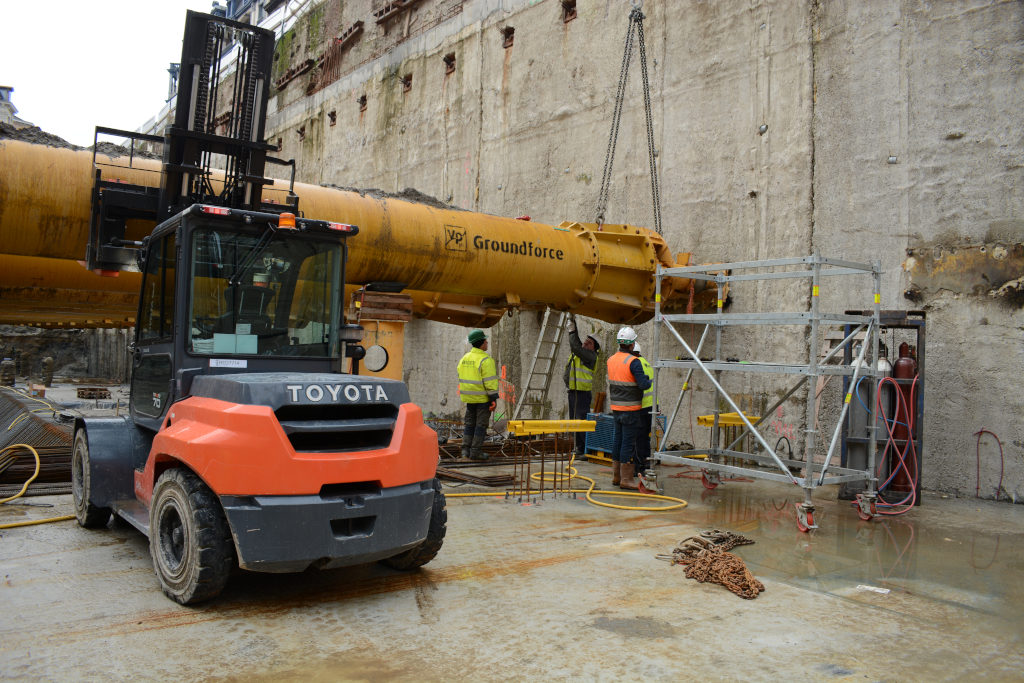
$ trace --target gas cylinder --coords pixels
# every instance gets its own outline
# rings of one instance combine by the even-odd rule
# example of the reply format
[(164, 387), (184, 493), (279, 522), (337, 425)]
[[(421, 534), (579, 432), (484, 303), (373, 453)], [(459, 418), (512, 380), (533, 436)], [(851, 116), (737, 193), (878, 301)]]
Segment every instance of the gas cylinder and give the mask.
[[(904, 342), (899, 345), (898, 357), (893, 367), (893, 377), (899, 380), (900, 403), (902, 407), (895, 416), (896, 421), (893, 438), (897, 442), (888, 450), (888, 472), (895, 472), (889, 487), (890, 491), (899, 494), (909, 494), (918, 483), (918, 463), (915, 457), (915, 452), (905, 440), (913, 439), (913, 431), (907, 427), (913, 423), (912, 417), (915, 413), (915, 407), (912, 402), (912, 380), (917, 374), (917, 361), (912, 357), (909, 343)], [(906, 469), (899, 467), (899, 455), (897, 451), (905, 453)]]
[[(871, 384), (878, 380), (865, 375), (866, 361), (858, 362), (854, 360), (854, 365), (860, 367), (859, 376), (855, 391), (856, 398), (850, 404), (847, 436), (863, 439), (869, 439), (871, 435), (868, 429), (872, 405)], [(879, 389), (880, 394), (878, 398), (880, 405), (876, 419), (875, 439), (884, 442), (888, 435), (885, 423), (886, 416), (891, 418), (893, 407), (893, 388), (887, 383)], [(847, 441), (845, 466), (862, 471), (868, 467), (867, 444), (863, 441)], [(865, 484), (861, 482), (847, 482), (841, 486), (839, 496), (843, 499), (853, 499), (856, 494), (865, 491)], [(879, 350), (880, 354), (876, 366), (881, 378), (890, 376), (892, 366), (885, 356), (886, 352), (884, 345), (880, 344)], [(857, 344), (853, 351), (855, 357), (859, 357), (861, 352), (861, 344)]]
[[(850, 405), (852, 428), (850, 434), (868, 438), (867, 426), (871, 407), (870, 377), (865, 376), (862, 368), (856, 393), (858, 399)], [(893, 404), (893, 394), (891, 386), (885, 385), (880, 388), (880, 406), (876, 421), (876, 439), (885, 439), (887, 435), (884, 418), (892, 416)], [(886, 350), (884, 345), (880, 344), (879, 351), (879, 356), (876, 367), (881, 378), (891, 376), (892, 366), (886, 357)], [(857, 344), (853, 353), (859, 357), (861, 345)], [(858, 363), (855, 360), (854, 365), (858, 365), (863, 368), (867, 366), (866, 362)]]
[(906, 342), (902, 342), (899, 347), (898, 357), (893, 367), (892, 376), (897, 379), (909, 381), (899, 383), (899, 390), (901, 394), (902, 402), (908, 414), (897, 417), (899, 424), (895, 425), (894, 438), (899, 439), (907, 439), (909, 434), (906, 426), (909, 422), (909, 418), (914, 412), (914, 407), (911, 403), (912, 380), (917, 374), (917, 363), (911, 354), (910, 345)]
[[(885, 422), (886, 416), (892, 416), (895, 409), (895, 403), (894, 390), (891, 383), (886, 383), (879, 388), (879, 410), (877, 422), (876, 439), (886, 439), (888, 435)], [(884, 377), (892, 376), (893, 367), (886, 355), (886, 349), (882, 344), (877, 365), (880, 374), (879, 381)]]

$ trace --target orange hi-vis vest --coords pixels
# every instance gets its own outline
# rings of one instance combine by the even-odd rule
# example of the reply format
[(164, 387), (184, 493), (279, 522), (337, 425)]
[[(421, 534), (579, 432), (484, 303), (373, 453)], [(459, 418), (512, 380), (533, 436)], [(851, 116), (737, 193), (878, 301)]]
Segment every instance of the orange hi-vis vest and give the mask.
[(610, 357), (607, 362), (609, 389), (609, 399), (612, 411), (639, 411), (642, 406), (643, 393), (639, 387), (630, 369), (630, 363), (638, 358), (630, 354), (620, 351)]

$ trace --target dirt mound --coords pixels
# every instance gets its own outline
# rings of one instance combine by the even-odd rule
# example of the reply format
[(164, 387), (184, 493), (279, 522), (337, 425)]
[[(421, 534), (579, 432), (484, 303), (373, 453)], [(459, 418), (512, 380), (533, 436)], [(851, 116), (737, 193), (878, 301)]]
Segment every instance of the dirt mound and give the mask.
[[(0, 123), (0, 139), (10, 139), (53, 147), (77, 150), (91, 150), (93, 147), (82, 147), (71, 143), (53, 134), (46, 132), (35, 126), (24, 128), (18, 128), (5, 123)], [(130, 156), (132, 152), (129, 147), (115, 144), (107, 141), (102, 141), (96, 144), (96, 151), (113, 158), (124, 156)], [(134, 157), (161, 160), (162, 156), (136, 148), (134, 152)]]
[(54, 374), (60, 376), (82, 376), (88, 371), (88, 335), (82, 330), (50, 330), (28, 327), (0, 325), (0, 358), (10, 358), (16, 362), (16, 375), (36, 378), (40, 376), (42, 359), (48, 356), (54, 358)]
[(78, 150), (82, 148), (67, 141), (55, 135), (46, 132), (35, 126), (24, 128), (17, 128), (5, 123), (0, 123), (0, 139), (9, 139), (21, 141), (53, 147)]
[(425, 205), (440, 209), (460, 211), (466, 210), (450, 204), (412, 188), (406, 188), (397, 193), (391, 193), (375, 188), (360, 188), (341, 186), (333, 184), (325, 183), (320, 186), (324, 187), (357, 193), (361, 196), (367, 196), (378, 199), (396, 199)]
[[(113, 158), (132, 155), (132, 151), (129, 147), (105, 141), (97, 142), (96, 147), (97, 152)], [(137, 146), (133, 153), (135, 157), (150, 159), (161, 160), (163, 156), (139, 149)]]

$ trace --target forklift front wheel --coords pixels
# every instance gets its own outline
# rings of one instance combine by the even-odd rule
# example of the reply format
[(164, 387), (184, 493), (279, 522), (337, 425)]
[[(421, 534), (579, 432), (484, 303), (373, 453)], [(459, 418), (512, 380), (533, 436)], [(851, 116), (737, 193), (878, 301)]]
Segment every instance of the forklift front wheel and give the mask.
[(231, 572), (234, 561), (233, 543), (224, 513), (215, 495), (193, 472), (180, 468), (174, 468), (163, 473), (157, 481), (150, 511), (150, 550), (155, 570), (165, 594), (174, 601), (187, 605), (213, 598), (221, 592)]
[(444, 495), (441, 490), (440, 482), (436, 477), (433, 481), (434, 497), (427, 537), (420, 545), (390, 558), (384, 559), (381, 563), (394, 569), (403, 570), (410, 570), (418, 568), (430, 562), (436, 555), (442, 546), (446, 531), (447, 512)]
[(111, 510), (94, 505), (90, 502), (92, 490), (91, 467), (87, 433), (85, 429), (79, 429), (75, 435), (72, 456), (72, 490), (75, 513), (79, 525), (85, 528), (98, 528), (106, 526), (111, 516)]

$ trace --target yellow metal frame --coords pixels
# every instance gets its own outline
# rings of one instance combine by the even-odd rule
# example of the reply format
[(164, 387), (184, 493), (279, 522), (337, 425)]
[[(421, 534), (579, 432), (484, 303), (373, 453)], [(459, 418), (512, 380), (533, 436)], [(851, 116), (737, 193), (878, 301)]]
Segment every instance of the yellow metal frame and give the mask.
[(507, 422), (507, 428), (510, 433), (516, 436), (536, 435), (569, 432), (594, 432), (596, 428), (596, 421), (590, 420), (516, 420)]
[[(731, 427), (744, 426), (744, 423), (736, 412), (724, 413), (719, 414), (719, 427)], [(713, 427), (715, 414), (701, 415), (697, 418), (698, 425), (706, 427)], [(760, 416), (751, 415), (744, 412), (744, 414), (751, 423), (755, 422), (759, 420)]]

